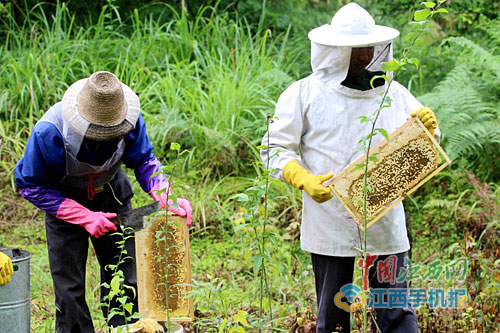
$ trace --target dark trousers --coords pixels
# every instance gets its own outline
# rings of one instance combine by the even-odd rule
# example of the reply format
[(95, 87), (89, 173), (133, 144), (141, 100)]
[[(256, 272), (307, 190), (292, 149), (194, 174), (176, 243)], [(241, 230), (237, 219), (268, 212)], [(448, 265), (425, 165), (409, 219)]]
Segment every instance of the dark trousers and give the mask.
[[(352, 283), (355, 257), (337, 257), (311, 254), (316, 288), (318, 313), (317, 316), (317, 333), (345, 332), (350, 332), (350, 313), (336, 306), (334, 302), (335, 296), (344, 285)], [(408, 308), (376, 309), (377, 325), (383, 333), (389, 332), (398, 333), (409, 333), (418, 332), (416, 315), (413, 308), (407, 307)], [(385, 255), (381, 255), (376, 260), (373, 267), (369, 271), (370, 288), (407, 288), (407, 281), (391, 284), (388, 282), (379, 282), (377, 278), (376, 267), (378, 261), (384, 260), (389, 256)], [(397, 258), (397, 276), (401, 268), (404, 264), (405, 253), (396, 254)]]
[[(56, 310), (56, 332), (94, 332), (91, 316), (85, 298), (85, 270), (90, 238), (100, 266), (101, 283), (110, 283), (113, 270), (104, 268), (108, 265), (116, 264), (120, 253), (116, 242), (122, 240), (121, 236), (108, 234), (102, 236), (98, 238), (91, 237), (83, 227), (60, 220), (46, 213), (45, 219), (50, 268), (54, 286)], [(96, 194), (93, 200), (88, 200), (86, 189), (60, 188), (65, 196), (74, 200), (91, 210), (96, 211), (122, 213), (131, 210), (130, 201), (133, 195), (130, 183), (125, 173), (121, 171), (110, 183), (104, 186), (105, 190)], [(119, 268), (124, 272), (125, 284), (136, 288), (135, 253), (134, 239), (130, 237), (125, 244), (125, 248), (129, 257)], [(124, 317), (116, 316), (111, 319), (111, 326), (121, 325), (125, 323)], [(134, 311), (137, 311), (137, 299), (130, 290), (126, 289), (128, 295), (134, 304)], [(108, 293), (108, 289), (101, 287), (101, 303)], [(111, 302), (110, 308), (117, 308), (120, 306), (115, 302)], [(108, 310), (105, 306), (103, 313), (106, 318)], [(119, 204), (113, 195), (113, 190), (115, 197), (123, 203)]]

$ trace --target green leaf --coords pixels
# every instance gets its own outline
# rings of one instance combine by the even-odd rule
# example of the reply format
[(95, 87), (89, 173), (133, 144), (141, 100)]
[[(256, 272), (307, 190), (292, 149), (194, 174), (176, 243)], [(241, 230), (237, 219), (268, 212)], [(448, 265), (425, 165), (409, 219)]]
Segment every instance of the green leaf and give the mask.
[(373, 88), (375, 88), (373, 82), (377, 79), (381, 78), (385, 80), (386, 82), (390, 81), (386, 75), (375, 75), (377, 76), (373, 76), (370, 81), (370, 86)]
[(117, 294), (119, 292), (120, 286), (120, 277), (118, 276), (114, 276), (111, 281), (110, 285), (112, 290), (114, 294)]
[(236, 233), (245, 227), (248, 226), (248, 223), (245, 223), (238, 225), (234, 227), (234, 232)]
[(231, 331), (229, 332), (234, 333), (232, 332), (241, 333), (246, 333), (245, 329), (242, 327), (234, 327), (236, 328), (231, 328)]
[(424, 8), (426, 9), (419, 10), (414, 13), (414, 19), (417, 21), (423, 21), (427, 19), (431, 13), (431, 12), (428, 8)]
[(408, 33), (405, 37), (406, 42), (407, 41), (413, 38), (414, 37), (418, 36), (418, 33), (416, 32), (412, 32)]
[(367, 192), (371, 192), (372, 191), (372, 187), (367, 185), (368, 186), (363, 187), (362, 190), (363, 193)]
[(384, 137), (388, 142), (389, 140), (389, 136), (386, 130), (382, 128), (376, 128), (375, 131), (377, 131), (384, 136)]
[(255, 147), (255, 148), (259, 150), (267, 148), (267, 145), (259, 145)]
[(248, 202), (249, 200), (249, 196), (243, 193), (239, 193), (234, 195), (229, 199), (237, 199), (238, 202)]
[(368, 140), (372, 138), (377, 134), (375, 133), (371, 133), (367, 135), (366, 138)]
[(131, 314), (133, 309), (133, 305), (130, 303), (128, 303), (124, 305), (124, 309), (130, 314)]
[(107, 320), (110, 321), (115, 315), (119, 314), (119, 312), (113, 309), (109, 312), (109, 313), (107, 317)]
[(258, 272), (259, 271), (262, 264), (263, 258), (260, 256), (255, 256), (253, 257), (254, 261), (253, 269), (254, 271), (254, 275), (257, 276)]
[(365, 167), (365, 164), (355, 164), (355, 167), (351, 170), (349, 171), (352, 172), (353, 172), (357, 170)]
[(443, 13), (447, 14), (449, 13), (448, 10), (447, 10), (443, 8), (440, 8), (436, 10), (435, 9), (434, 13)]
[(162, 171), (163, 173), (167, 173), (172, 171), (174, 169), (175, 165), (171, 164), (172, 165), (167, 165), (162, 167)]
[(433, 2), (422, 2), (421, 5), (422, 3), (425, 7), (430, 8), (434, 8), (436, 4)]
[(133, 319), (139, 319), (144, 318), (144, 316), (137, 312), (136, 312), (131, 316), (128, 318)]
[(243, 325), (247, 327), (251, 327), (250, 323), (248, 322), (246, 316), (249, 314), (245, 311), (241, 310), (239, 310), (237, 314), (233, 316), (233, 320), (238, 323)]
[(415, 65), (415, 67), (417, 67), (418, 69), (419, 65), (419, 60), (416, 58), (413, 58), (409, 59), (409, 62)]
[(388, 62), (384, 62), (382, 66), (382, 70), (386, 72), (394, 71), (398, 70), (401, 66), (401, 65), (398, 60), (394, 59)]
[(223, 333), (226, 326), (228, 322), (229, 321), (225, 318), (222, 322), (220, 326), (219, 327), (219, 333)]
[(179, 143), (173, 142), (172, 142), (170, 146), (170, 150), (175, 151), (179, 151), (181, 147)]
[(366, 116), (361, 116), (357, 118), (362, 120), (360, 122), (360, 123), (364, 123), (364, 122), (368, 121), (368, 117)]

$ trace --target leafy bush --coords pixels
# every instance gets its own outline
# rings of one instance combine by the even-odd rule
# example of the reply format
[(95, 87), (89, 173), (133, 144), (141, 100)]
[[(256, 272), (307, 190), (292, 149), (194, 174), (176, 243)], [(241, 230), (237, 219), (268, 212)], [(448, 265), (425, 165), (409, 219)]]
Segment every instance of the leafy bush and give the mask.
[(500, 57), (487, 50), (466, 37), (451, 37), (446, 40), (447, 44), (457, 55), (456, 67), (441, 81), (433, 92), (420, 96), (420, 100), (436, 111), (440, 126), (443, 132), (442, 141), (451, 158), (459, 161), (466, 167), (487, 181), (498, 181), (500, 177), (499, 169), (500, 165), (500, 74)]

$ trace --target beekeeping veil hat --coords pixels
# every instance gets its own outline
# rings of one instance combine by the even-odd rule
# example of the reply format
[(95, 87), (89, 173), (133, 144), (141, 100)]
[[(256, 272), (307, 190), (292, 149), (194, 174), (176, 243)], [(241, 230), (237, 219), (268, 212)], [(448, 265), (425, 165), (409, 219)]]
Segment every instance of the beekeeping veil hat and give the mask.
[(100, 71), (93, 73), (90, 77), (78, 81), (74, 83), (68, 88), (63, 97), (62, 104), (62, 112), (64, 121), (66, 121), (74, 132), (83, 137), (98, 141), (105, 141), (115, 139), (124, 135), (134, 128), (140, 113), (140, 104), (138, 96), (126, 85), (120, 82), (114, 74), (104, 71)]
[[(350, 62), (351, 51), (353, 47), (361, 47), (374, 46), (374, 56), (371, 64), (367, 65), (367, 69), (373, 72), (380, 71), (383, 63), (392, 60), (392, 40), (399, 35), (399, 31), (395, 29), (388, 27), (376, 25), (374, 20), (368, 12), (360, 6), (355, 3), (349, 3), (338, 10), (332, 18), (331, 24), (325, 24), (310, 31), (308, 36), (311, 41), (311, 62), (312, 68), (320, 80), (336, 89), (345, 90), (340, 84), (346, 77)], [(393, 73), (386, 73), (387, 77), (391, 77)], [(371, 92), (363, 92), (363, 94), (371, 94)]]
[(355, 3), (349, 3), (338, 10), (332, 19), (331, 24), (325, 24), (310, 31), (308, 35), (309, 39), (314, 42), (322, 45), (360, 47), (368, 46), (372, 46), (385, 43), (394, 39), (399, 35), (399, 31), (395, 29), (386, 26), (376, 25), (374, 20), (368, 12), (363, 8)]

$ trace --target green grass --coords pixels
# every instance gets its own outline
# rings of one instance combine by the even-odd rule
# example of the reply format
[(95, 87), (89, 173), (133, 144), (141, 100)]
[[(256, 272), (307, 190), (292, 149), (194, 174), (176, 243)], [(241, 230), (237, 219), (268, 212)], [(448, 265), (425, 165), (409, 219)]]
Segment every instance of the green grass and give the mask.
[[(13, 20), (3, 16), (3, 32), (6, 41), (0, 49), (0, 62), (7, 65), (0, 67), (2, 97), (0, 101), (0, 133), (2, 141), (2, 173), (12, 179), (13, 164), (22, 155), (23, 145), (33, 125), (50, 106), (60, 100), (68, 85), (98, 70), (112, 71), (126, 84), (139, 94), (149, 133), (156, 147), (159, 158), (167, 158), (164, 148), (172, 141), (180, 142), (183, 147), (191, 151), (184, 161), (185, 170), (202, 166), (212, 169), (218, 177), (230, 173), (239, 175), (247, 173), (253, 157), (247, 145), (248, 141), (256, 143), (263, 133), (265, 115), (271, 112), (278, 95), (292, 79), (287, 73), (286, 52), (287, 35), (271, 36), (269, 31), (260, 31), (256, 34), (244, 20), (231, 20), (226, 14), (213, 12), (207, 17), (200, 15), (194, 19), (188, 19), (185, 12), (173, 13), (176, 19), (161, 25), (157, 17), (147, 16), (141, 19), (138, 14), (126, 19), (117, 18), (111, 8), (104, 9), (96, 25), (77, 27), (74, 23), (75, 14), (70, 13), (65, 4), (61, 4), (53, 17), (45, 17), (43, 5), (35, 8), (22, 27)], [(167, 6), (164, 11), (171, 13), (172, 9)]]

